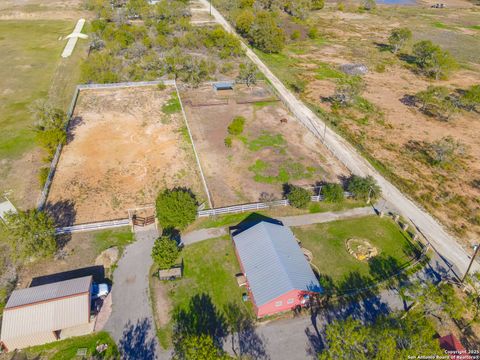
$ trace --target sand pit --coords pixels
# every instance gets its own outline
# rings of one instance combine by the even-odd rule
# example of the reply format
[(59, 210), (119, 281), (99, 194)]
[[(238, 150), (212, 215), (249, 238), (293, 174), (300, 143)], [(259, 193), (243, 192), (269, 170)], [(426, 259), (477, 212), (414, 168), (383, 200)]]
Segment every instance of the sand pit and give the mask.
[[(194, 141), (198, 152), (214, 207), (226, 206), (259, 201), (263, 192), (270, 198), (282, 199), (282, 185), (287, 182), (302, 185), (313, 185), (319, 181), (339, 181), (339, 176), (348, 176), (347, 170), (337, 162), (316, 138), (297, 121), (269, 90), (265, 85), (257, 85), (250, 88), (238, 84), (233, 91), (215, 91), (211, 85), (206, 85), (197, 89), (180, 91)], [(242, 116), (246, 119), (242, 135), (232, 136), (232, 147), (225, 146), (225, 139), (228, 135), (227, 128), (235, 116)]]
[(141, 88), (97, 90), (83, 90), (80, 94), (70, 125), (67, 144), (63, 149), (47, 202), (47, 207), (61, 225), (109, 220), (128, 217), (127, 210), (153, 203), (159, 190), (165, 187), (184, 186), (191, 188), (198, 195), (201, 202), (204, 197), (190, 143), (184, 137), (184, 121), (180, 111), (168, 114), (161, 109), (175, 94), (174, 88), (168, 87), (164, 90), (160, 90), (155, 87)]

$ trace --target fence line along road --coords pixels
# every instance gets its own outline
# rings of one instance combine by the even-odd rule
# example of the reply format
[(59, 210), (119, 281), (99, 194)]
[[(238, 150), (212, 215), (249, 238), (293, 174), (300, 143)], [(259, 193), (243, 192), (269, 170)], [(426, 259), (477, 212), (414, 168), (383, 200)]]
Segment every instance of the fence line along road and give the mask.
[(68, 234), (80, 232), (100, 230), (114, 228), (127, 226), (131, 225), (130, 219), (119, 219), (121, 220), (116, 220), (100, 222), (83, 224), (75, 225), (59, 228), (55, 230), (56, 235)]
[[(248, 57), (259, 69), (269, 81), (282, 101), (301, 123), (317, 137), (322, 140), (326, 147), (354, 174), (362, 176), (370, 175), (374, 177), (382, 190), (384, 198), (394, 205), (402, 215), (413, 220), (417, 226), (427, 238), (430, 243), (450, 264), (455, 264), (459, 272), (464, 272), (468, 265), (470, 258), (465, 249), (458, 243), (457, 239), (448, 233), (441, 224), (434, 219), (429, 213), (411, 200), (386, 179), (365, 159), (356, 151), (354, 147), (332, 130), (314, 113), (304, 104), (294, 96), (260, 59), (242, 40), (225, 18), (212, 5), (212, 14), (217, 22), (228, 32), (234, 34), (240, 39)], [(476, 262), (472, 268), (476, 271), (480, 270), (480, 265)], [(207, 0), (198, 0), (205, 6), (211, 6)]]

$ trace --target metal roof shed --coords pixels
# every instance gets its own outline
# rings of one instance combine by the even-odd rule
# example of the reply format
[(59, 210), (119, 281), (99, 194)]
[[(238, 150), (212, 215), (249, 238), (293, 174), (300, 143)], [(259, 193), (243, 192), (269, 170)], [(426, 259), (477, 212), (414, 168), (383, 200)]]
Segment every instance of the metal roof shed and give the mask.
[(219, 82), (213, 83), (213, 85), (214, 89), (218, 91), (219, 90), (233, 90), (234, 84), (235, 83), (226, 81), (224, 82)]
[(89, 334), (93, 329), (93, 325), (90, 321), (91, 293), (92, 275), (79, 278), (13, 291), (7, 303), (3, 313), (3, 318), (0, 336), (0, 341), (9, 351), (46, 343), (72, 336)]
[(288, 227), (263, 221), (233, 236), (233, 240), (239, 261), (246, 278), (258, 317), (264, 316), (289, 310), (304, 304), (304, 295), (321, 292), (321, 288), (317, 279), (305, 257), (292, 232)]

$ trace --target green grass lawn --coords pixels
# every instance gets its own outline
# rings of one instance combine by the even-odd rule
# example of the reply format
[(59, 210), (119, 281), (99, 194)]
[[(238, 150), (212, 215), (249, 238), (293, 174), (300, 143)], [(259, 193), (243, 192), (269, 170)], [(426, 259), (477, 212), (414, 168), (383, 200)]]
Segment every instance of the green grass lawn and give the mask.
[(108, 347), (106, 351), (102, 353), (104, 359), (110, 359), (119, 358), (118, 350), (114, 342), (106, 332), (98, 332), (90, 335), (72, 338), (39, 346), (28, 348), (23, 351), (30, 359), (34, 356), (42, 359), (59, 360), (81, 359), (76, 356), (77, 350), (81, 348), (87, 348), (87, 354), (88, 358), (97, 354), (95, 349), (98, 344), (108, 344)]
[[(204, 294), (210, 297), (211, 301), (219, 312), (223, 312), (223, 308), (230, 303), (235, 303), (238, 307), (247, 309), (247, 312), (253, 316), (253, 310), (250, 303), (244, 303), (241, 298), (246, 288), (239, 288), (236, 282), (235, 275), (241, 271), (235, 255), (233, 245), (229, 237), (221, 237), (190, 245), (184, 248), (181, 253), (184, 264), (184, 275), (182, 279), (162, 282), (166, 287), (171, 303), (171, 312), (187, 308), (192, 297)], [(167, 347), (171, 340), (172, 322), (158, 331), (159, 339), (163, 347)], [(159, 281), (153, 277), (152, 281)]]
[(130, 227), (121, 228), (112, 230), (106, 230), (95, 232), (93, 236), (93, 244), (95, 248), (95, 253), (99, 254), (103, 251), (111, 247), (116, 246), (120, 248), (120, 252), (123, 252), (124, 248), (128, 245), (133, 242), (134, 239)]
[[(380, 279), (393, 273), (413, 259), (412, 249), (413, 245), (409, 240), (408, 235), (400, 229), (398, 225), (388, 218), (380, 218), (376, 216), (370, 216), (356, 219), (344, 220), (327, 223), (292, 228), (295, 235), (301, 242), (302, 246), (313, 252), (313, 262), (323, 277), (330, 277), (335, 285), (345, 289), (351, 289), (352, 283), (349, 284), (347, 279), (359, 275), (365, 283)], [(358, 260), (348, 253), (345, 243), (349, 238), (359, 238), (367, 240), (381, 252), (375, 257), (376, 261), (365, 262)]]
[(73, 30), (74, 22), (70, 21), (16, 21), (0, 21), (0, 46), (2, 50), (0, 57), (1, 62), (0, 75), (0, 159), (16, 157), (34, 146), (31, 117), (29, 111), (29, 106), (34, 100), (47, 98), (57, 65), (61, 60), (61, 53), (66, 41), (58, 41), (59, 37), (69, 34)]

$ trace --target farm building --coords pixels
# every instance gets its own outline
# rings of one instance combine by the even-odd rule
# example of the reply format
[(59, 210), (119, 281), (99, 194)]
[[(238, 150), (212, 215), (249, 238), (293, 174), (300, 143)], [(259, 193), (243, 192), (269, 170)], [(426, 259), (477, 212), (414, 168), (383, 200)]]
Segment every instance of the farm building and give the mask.
[(51, 342), (73, 336), (85, 335), (92, 332), (94, 323), (90, 321), (92, 275), (79, 278), (13, 291), (4, 309), (0, 338), (0, 345), (10, 351), (27, 347)]
[(247, 229), (232, 234), (236, 254), (243, 272), (246, 278), (247, 286), (258, 318), (293, 309), (298, 306), (303, 306), (310, 294), (321, 292), (321, 288), (317, 279), (290, 229), (280, 224), (274, 224), (263, 221)]

